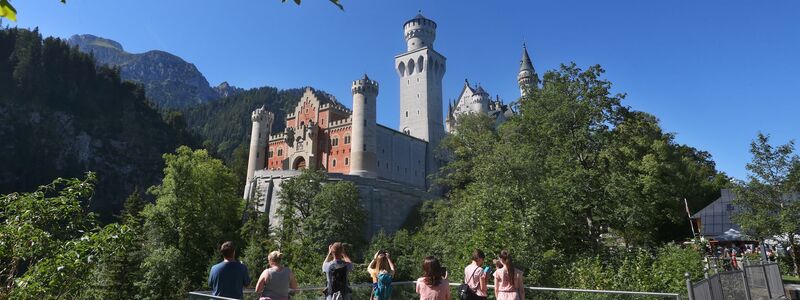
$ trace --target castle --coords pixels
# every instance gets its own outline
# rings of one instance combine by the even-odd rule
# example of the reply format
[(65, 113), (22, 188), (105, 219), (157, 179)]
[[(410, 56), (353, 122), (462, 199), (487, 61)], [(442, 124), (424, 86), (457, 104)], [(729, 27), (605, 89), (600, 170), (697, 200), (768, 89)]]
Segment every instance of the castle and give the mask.
[[(391, 233), (400, 228), (413, 208), (423, 201), (437, 196), (428, 191), (431, 185), (430, 175), (435, 174), (442, 163), (435, 154), (438, 145), (448, 132), (452, 132), (460, 116), (471, 113), (487, 114), (499, 124), (513, 115), (514, 111), (497, 97), (493, 100), (481, 86), (472, 86), (466, 82), (457, 101), (449, 103), (446, 122), (443, 122), (442, 80), (446, 70), (446, 57), (434, 50), (437, 23), (419, 14), (404, 24), (404, 35), (407, 45), (406, 51), (396, 56), (394, 64), (400, 81), (399, 131), (377, 123), (376, 110), (380, 85), (366, 75), (352, 82), (352, 111), (340, 103), (332, 96), (307, 88), (293, 112), (287, 115), (285, 132), (272, 134), (271, 129), (275, 116), (263, 107), (252, 112), (252, 132), (244, 198), (250, 200), (257, 199), (270, 214), (271, 223), (281, 222), (275, 217), (281, 181), (299, 175), (301, 169), (308, 168), (326, 170), (331, 181), (346, 180), (354, 182), (359, 190), (361, 201), (369, 214), (365, 232), (368, 236), (381, 229)], [(523, 54), (517, 79), (522, 97), (530, 88), (536, 88), (539, 80), (524, 45)]]

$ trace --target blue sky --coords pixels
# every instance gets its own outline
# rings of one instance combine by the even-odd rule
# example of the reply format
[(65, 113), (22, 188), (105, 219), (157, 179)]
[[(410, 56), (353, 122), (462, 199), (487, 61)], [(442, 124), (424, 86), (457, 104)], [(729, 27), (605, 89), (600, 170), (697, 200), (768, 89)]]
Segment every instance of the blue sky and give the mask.
[(155, 49), (169, 51), (196, 65), (213, 86), (223, 81), (246, 88), (268, 85), (283, 88), (312, 86), (326, 90), (350, 106), (350, 82), (365, 73), (381, 83), (378, 112), (379, 122), (397, 128), (399, 83), (393, 68), (393, 57), (405, 49), (401, 25), (419, 11), (439, 24), (435, 48), (449, 59), (444, 84), (444, 99), (456, 98), (465, 78), (481, 83), (489, 92), (509, 101), (518, 97), (516, 77), (522, 42), (527, 42), (536, 70), (541, 73), (571, 60), (583, 67), (598, 63), (607, 70), (606, 77), (614, 83), (614, 91), (628, 93), (625, 105), (657, 115), (666, 131), (676, 133), (678, 141), (712, 153), (719, 169), (739, 179), (746, 176), (744, 165), (750, 160), (749, 143), (759, 131), (770, 134), (776, 144), (800, 138), (800, 1), (753, 1), (717, 0), (695, 1), (558, 1), (354, 0), (342, 0), (346, 10), (342, 12), (325, 0), (305, 0), (302, 6), (271, 0), (246, 0), (232, 1), (70, 0), (65, 6), (54, 0), (27, 1), (15, 0), (19, 27), (38, 27), (43, 35), (67, 37), (73, 34), (89, 33), (115, 40), (134, 53)]

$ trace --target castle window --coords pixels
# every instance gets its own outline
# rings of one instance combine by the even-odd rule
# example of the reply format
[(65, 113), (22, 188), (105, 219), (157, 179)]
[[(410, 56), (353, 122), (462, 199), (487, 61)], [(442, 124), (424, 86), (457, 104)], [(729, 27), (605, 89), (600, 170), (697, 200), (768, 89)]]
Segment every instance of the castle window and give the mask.
[(345, 165), (349, 165), (349, 158), (345, 158)]
[(268, 157), (271, 157), (269, 158), (273, 157), (273, 151), (268, 151)]
[(331, 142), (331, 145), (334, 146), (338, 146), (338, 141), (339, 143), (338, 137), (334, 137)]
[(335, 167), (336, 167), (336, 162), (335, 158), (332, 162), (332, 166)]
[(408, 117), (408, 111), (405, 112), (406, 117)]
[(280, 148), (279, 147), (277, 151), (277, 155), (278, 157), (282, 156), (282, 149)]
[(348, 134), (348, 136), (345, 136), (344, 140), (344, 144), (349, 144), (351, 142), (351, 138)]

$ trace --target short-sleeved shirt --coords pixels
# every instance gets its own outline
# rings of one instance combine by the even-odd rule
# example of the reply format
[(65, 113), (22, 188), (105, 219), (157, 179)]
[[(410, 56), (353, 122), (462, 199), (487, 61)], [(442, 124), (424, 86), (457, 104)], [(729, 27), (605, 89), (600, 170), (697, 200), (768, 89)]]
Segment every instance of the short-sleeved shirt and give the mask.
[(238, 299), (243, 299), (243, 288), (250, 283), (250, 279), (247, 267), (243, 264), (237, 261), (224, 261), (217, 264), (212, 267), (209, 276), (208, 283), (212, 290), (212, 295)]
[(353, 270), (353, 266), (352, 263), (349, 263), (342, 260), (333, 260), (328, 262), (324, 262), (322, 266), (322, 271), (326, 274), (327, 284), (327, 289), (330, 290), (332, 289), (332, 274), (334, 270), (341, 268), (347, 268), (347, 273)]
[(480, 283), (480, 279), (484, 276), (484, 272), (482, 268), (473, 263), (467, 266), (464, 271), (465, 276), (464, 281), (474, 291), (475, 291), (477, 296), (486, 297), (488, 296), (486, 289), (478, 289)]
[(507, 268), (502, 268), (494, 272), (495, 288), (500, 292), (516, 292), (517, 290), (514, 286), (515, 280), (519, 280), (523, 277), (523, 273), (519, 269), (515, 269), (514, 276), (516, 278), (511, 278)]
[(449, 281), (446, 279), (442, 279), (438, 285), (431, 287), (426, 284), (424, 278), (419, 278), (416, 283), (416, 291), (420, 296), (420, 300), (450, 300), (450, 292)]

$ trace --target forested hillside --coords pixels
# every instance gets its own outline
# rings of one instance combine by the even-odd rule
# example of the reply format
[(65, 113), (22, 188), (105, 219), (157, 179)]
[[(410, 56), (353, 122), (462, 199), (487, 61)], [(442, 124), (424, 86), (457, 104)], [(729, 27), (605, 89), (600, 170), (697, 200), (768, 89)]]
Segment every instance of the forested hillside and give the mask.
[(282, 90), (272, 87), (262, 87), (245, 91), (226, 98), (218, 99), (202, 105), (190, 108), (184, 113), (187, 123), (191, 130), (202, 137), (207, 148), (214, 150), (227, 161), (231, 160), (234, 150), (241, 145), (248, 146), (251, 127), (251, 114), (254, 109), (263, 105), (276, 116), (271, 132), (282, 132), (285, 127), (286, 114), (294, 109), (303, 93), (304, 89), (292, 89)]
[(200, 146), (198, 142), (185, 128), (185, 124), (180, 115), (171, 114), (164, 118), (146, 100), (144, 90), (135, 84), (122, 81), (118, 70), (97, 66), (91, 56), (70, 47), (65, 41), (54, 38), (44, 38), (35, 30), (9, 28), (0, 30), (0, 142), (0, 194), (14, 191), (31, 190), (58, 177), (83, 177), (83, 173), (93, 171), (97, 173), (98, 181), (91, 205), (92, 210), (99, 212), (103, 220), (109, 220), (122, 206), (122, 202), (136, 188), (145, 189), (160, 182), (163, 165), (162, 154), (172, 152), (180, 145)]

